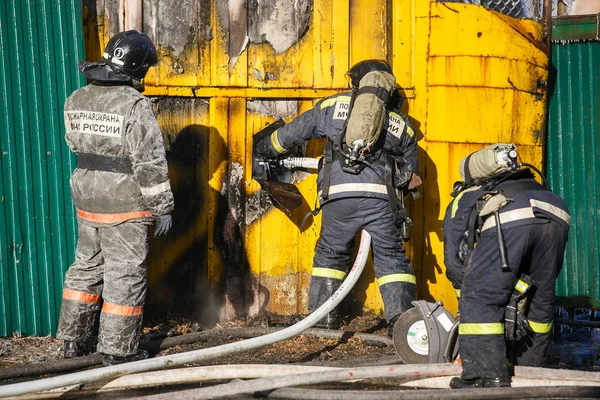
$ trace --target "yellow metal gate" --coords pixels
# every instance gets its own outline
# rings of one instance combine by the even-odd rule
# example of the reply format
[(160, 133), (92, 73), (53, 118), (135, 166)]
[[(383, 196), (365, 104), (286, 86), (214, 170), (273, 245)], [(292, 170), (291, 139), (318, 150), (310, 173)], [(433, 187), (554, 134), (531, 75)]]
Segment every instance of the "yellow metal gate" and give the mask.
[[(147, 302), (173, 311), (191, 307), (209, 320), (253, 315), (263, 310), (283, 314), (305, 313), (314, 246), (321, 226), (319, 218), (302, 234), (297, 227), (304, 214), (316, 203), (315, 175), (300, 176), (297, 184), (305, 203), (289, 217), (272, 206), (251, 175), (251, 138), (254, 133), (279, 117), (288, 120), (312, 106), (317, 99), (348, 89), (343, 75), (353, 63), (369, 58), (388, 59), (407, 100), (404, 110), (411, 118), (419, 136), (423, 197), (410, 206), (415, 225), (407, 250), (416, 270), (419, 298), (442, 300), (450, 310), (456, 311), (456, 301), (443, 265), (442, 220), (453, 182), (459, 179), (457, 164), (463, 156), (492, 142), (516, 142), (525, 161), (540, 165), (548, 61), (539, 23), (514, 19), (479, 6), (421, 0), (392, 1), (382, 0), (287, 0), (258, 2), (203, 0), (140, 0), (141, 15), (135, 15), (134, 1), (112, 3), (88, 0), (85, 9), (88, 59), (96, 60), (108, 38), (120, 30), (138, 27), (150, 35), (160, 48), (161, 64), (149, 73), (145, 94), (152, 97), (167, 144), (171, 178), (176, 197), (175, 230), (169, 237), (152, 242), (149, 260), (150, 294)], [(371, 268), (367, 268), (355, 296), (359, 305), (380, 313), (382, 305)], [(309, 143), (307, 156), (319, 155), (324, 143)], [(120, 10), (120, 4), (131, 6)]]

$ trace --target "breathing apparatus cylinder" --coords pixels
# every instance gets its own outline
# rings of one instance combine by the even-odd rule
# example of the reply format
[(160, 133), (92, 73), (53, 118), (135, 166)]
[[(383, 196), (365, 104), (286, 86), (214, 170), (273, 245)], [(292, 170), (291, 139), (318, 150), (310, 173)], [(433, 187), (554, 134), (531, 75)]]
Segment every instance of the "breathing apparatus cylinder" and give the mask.
[(349, 116), (345, 139), (348, 146), (351, 150), (351, 157), (357, 159), (359, 155), (359, 151), (364, 148), (368, 148), (376, 142), (380, 135), (385, 121), (386, 111), (386, 104), (396, 87), (396, 81), (394, 76), (390, 73), (383, 71), (371, 71), (364, 75), (359, 83), (356, 97)]
[(489, 177), (504, 170), (518, 169), (516, 146), (512, 144), (497, 143), (489, 146), (483, 149), (473, 153), (461, 160), (459, 168), (459, 172), (463, 182), (468, 183), (473, 180)]

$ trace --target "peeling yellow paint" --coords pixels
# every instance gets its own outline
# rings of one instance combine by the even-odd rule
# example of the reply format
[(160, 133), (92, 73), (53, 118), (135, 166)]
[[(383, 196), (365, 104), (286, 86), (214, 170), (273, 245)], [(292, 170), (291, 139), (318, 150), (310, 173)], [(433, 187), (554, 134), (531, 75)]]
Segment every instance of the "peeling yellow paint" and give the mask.
[[(197, 308), (207, 307), (205, 300), (209, 297), (221, 316), (233, 317), (266, 309), (280, 314), (306, 313), (306, 296), (315, 244), (320, 231), (320, 214), (300, 233), (299, 222), (315, 205), (316, 187), (314, 174), (296, 184), (304, 199), (302, 206), (289, 215), (271, 206), (251, 174), (252, 135), (277, 118), (248, 111), (246, 101), (299, 100), (299, 113), (308, 109), (319, 99), (348, 89), (343, 75), (353, 63), (368, 58), (384, 58), (390, 61), (407, 102), (402, 110), (410, 116), (419, 139), (421, 171), (424, 182), (421, 199), (409, 205), (415, 225), (406, 248), (415, 268), (419, 298), (442, 301), (453, 313), (457, 306), (453, 289), (444, 274), (442, 221), (454, 180), (458, 180), (458, 163), (462, 157), (493, 142), (515, 142), (524, 160), (540, 166), (548, 60), (541, 38), (541, 26), (533, 21), (512, 19), (479, 6), (421, 0), (391, 1), (381, 0), (315, 0), (309, 28), (296, 44), (280, 55), (267, 43), (247, 45), (231, 71), (227, 36), (215, 13), (217, 0), (211, 0), (210, 19), (211, 38), (199, 31), (178, 57), (164, 44), (160, 45), (161, 66), (152, 70), (146, 82), (146, 96), (176, 98), (189, 105), (182, 114), (164, 110), (160, 125), (176, 138), (188, 125), (201, 124), (205, 141), (199, 151), (199, 166), (170, 168), (175, 181), (189, 175), (194, 177), (195, 204), (177, 204), (177, 208), (189, 207), (200, 210), (185, 227), (175, 226), (168, 245), (153, 242), (149, 259), (150, 287), (158, 299), (186, 294), (191, 288), (183, 285), (179, 292), (167, 290), (167, 284), (189, 252), (198, 258), (188, 259), (182, 281), (191, 276), (210, 283), (210, 292), (199, 295)], [(115, 22), (108, 13), (103, 18), (86, 17), (86, 49), (89, 59), (98, 59), (98, 46), (103, 47)], [(383, 307), (370, 262), (357, 287), (356, 301), (379, 313)], [(307, 144), (307, 156), (319, 156), (324, 144), (318, 141)], [(200, 112), (193, 101), (206, 101), (208, 110)]]

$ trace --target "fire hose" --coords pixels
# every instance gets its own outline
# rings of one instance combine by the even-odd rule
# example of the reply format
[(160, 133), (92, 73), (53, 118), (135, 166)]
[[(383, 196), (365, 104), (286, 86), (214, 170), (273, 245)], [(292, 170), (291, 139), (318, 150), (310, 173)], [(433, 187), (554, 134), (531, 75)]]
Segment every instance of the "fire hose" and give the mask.
[(122, 364), (85, 371), (49, 378), (2, 386), (0, 388), (0, 397), (14, 396), (73, 385), (111, 379), (121, 376), (135, 373), (158, 370), (220, 357), (231, 354), (262, 347), (294, 337), (317, 323), (336, 307), (351, 290), (358, 280), (365, 266), (369, 252), (371, 241), (369, 233), (363, 230), (361, 236), (359, 247), (355, 261), (348, 275), (336, 292), (314, 312), (301, 321), (285, 329), (255, 338), (214, 347)]
[[(180, 345), (191, 344), (217, 337), (226, 337), (230, 339), (248, 339), (268, 334), (286, 328), (280, 327), (244, 327), (240, 328), (212, 329), (167, 338), (140, 342), (139, 348), (146, 350), (151, 354), (156, 354), (163, 350)], [(46, 361), (34, 364), (26, 364), (13, 367), (0, 368), (0, 381), (19, 378), (65, 373), (99, 365), (103, 363), (103, 356), (99, 352), (88, 355), (69, 359), (60, 358), (52, 361)], [(362, 340), (365, 344), (375, 346), (394, 346), (391, 338), (378, 334), (373, 334), (343, 330), (332, 330), (316, 328), (311, 328), (304, 331), (302, 336), (326, 339), (346, 340), (350, 338), (357, 338)], [(389, 360), (379, 359), (380, 365), (393, 362)]]

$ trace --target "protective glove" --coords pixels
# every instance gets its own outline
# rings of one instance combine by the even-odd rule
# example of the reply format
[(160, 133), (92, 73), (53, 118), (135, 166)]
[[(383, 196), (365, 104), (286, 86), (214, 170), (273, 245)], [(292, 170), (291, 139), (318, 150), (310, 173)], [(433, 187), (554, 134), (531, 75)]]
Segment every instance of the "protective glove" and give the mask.
[(520, 340), (527, 335), (529, 325), (526, 316), (524, 315), (524, 311), (527, 301), (527, 293), (533, 284), (533, 282), (530, 277), (522, 273), (510, 297), (509, 302), (505, 308), (505, 312), (504, 316), (505, 322), (505, 338), (509, 341), (516, 341)]
[(508, 341), (513, 341), (517, 340), (516, 338), (517, 316), (517, 307), (518, 297), (514, 294), (510, 298), (509, 304), (505, 307), (504, 319), (505, 331), (505, 339)]
[(168, 233), (172, 226), (172, 218), (170, 214), (164, 214), (166, 215), (161, 215), (156, 218), (156, 224), (154, 232), (154, 237), (156, 238), (162, 236), (163, 236)]
[(529, 325), (528, 321), (524, 314), (517, 308), (516, 323), (514, 335), (514, 340), (518, 341), (522, 339), (528, 335)]

